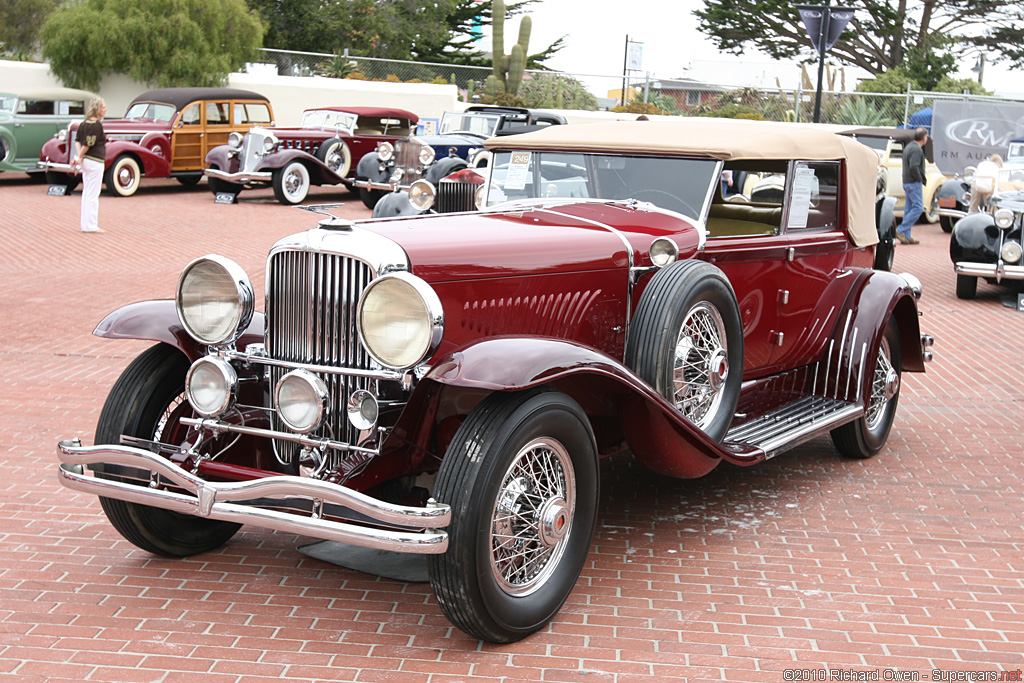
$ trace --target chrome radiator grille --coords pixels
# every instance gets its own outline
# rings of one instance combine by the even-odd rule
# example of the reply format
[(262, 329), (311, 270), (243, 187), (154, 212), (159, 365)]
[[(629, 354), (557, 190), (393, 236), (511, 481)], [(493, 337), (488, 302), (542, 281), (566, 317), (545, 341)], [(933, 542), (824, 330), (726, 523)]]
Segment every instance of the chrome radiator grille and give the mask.
[(466, 211), (475, 210), (475, 194), (479, 184), (449, 181), (442, 181), (438, 183), (437, 192), (436, 210), (440, 213)]
[[(266, 315), (266, 350), (272, 358), (293, 362), (368, 370), (372, 361), (358, 340), (355, 318), (359, 296), (373, 277), (372, 269), (365, 262), (349, 257), (330, 254), (296, 251), (285, 251), (273, 255), (268, 269)], [(329, 411), (325, 423), (313, 434), (352, 444), (358, 443), (358, 433), (350, 424), (346, 415), (347, 400), (352, 391), (369, 388), (369, 380), (333, 374), (320, 375), (330, 393)], [(291, 463), (299, 447), (293, 443), (277, 442), (274, 449), (283, 463)], [(271, 389), (288, 370), (284, 368), (270, 367)], [(274, 429), (287, 430), (275, 412), (273, 416)]]
[(244, 135), (241, 148), (239, 151), (239, 172), (252, 171), (256, 169), (261, 157), (260, 153), (263, 151), (266, 136), (258, 133), (251, 132)]
[(400, 182), (403, 185), (409, 185), (416, 180), (422, 177), (419, 155), (421, 149), (425, 144), (421, 142), (413, 139), (395, 141), (395, 169), (403, 169), (403, 176)]

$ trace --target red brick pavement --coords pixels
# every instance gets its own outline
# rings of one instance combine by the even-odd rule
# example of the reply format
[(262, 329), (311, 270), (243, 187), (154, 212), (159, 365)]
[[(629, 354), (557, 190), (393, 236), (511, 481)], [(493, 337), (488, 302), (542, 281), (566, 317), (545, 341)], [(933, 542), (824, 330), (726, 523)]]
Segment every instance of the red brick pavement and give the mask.
[[(244, 194), (239, 206), (214, 205), (204, 186), (187, 190), (170, 181), (146, 181), (136, 198), (101, 198), (102, 236), (77, 232), (79, 198), (47, 197), (44, 187), (5, 173), (0, 178), (0, 360), (3, 372), (0, 513), (0, 679), (23, 681), (200, 681), (212, 683), (337, 680), (441, 683), (459, 681), (786, 681), (795, 668), (814, 676), (866, 671), (884, 680), (933, 680), (932, 671), (1013, 671), (1024, 668), (1024, 501), (1020, 447), (1024, 316), (1000, 304), (998, 289), (981, 283), (977, 301), (958, 302), (946, 251), (949, 238), (935, 226), (917, 226), (920, 245), (898, 247), (895, 269), (916, 273), (924, 284), (922, 329), (937, 336), (936, 358), (925, 375), (908, 375), (888, 448), (872, 461), (845, 461), (824, 437), (757, 468), (724, 468), (694, 482), (660, 477), (624, 458), (604, 463), (601, 517), (589, 560), (573, 596), (550, 627), (521, 643), (505, 646), (479, 644), (447, 624), (425, 585), (382, 580), (317, 561), (295, 551), (310, 539), (247, 528), (221, 550), (177, 562), (153, 557), (122, 540), (103, 517), (96, 499), (60, 488), (55, 475), (55, 443), (62, 437), (91, 435), (105, 394), (121, 370), (147, 344), (101, 340), (89, 333), (106, 312), (131, 301), (172, 296), (180, 267), (198, 255), (217, 251), (238, 260), (262, 290), (264, 254), (278, 237), (316, 224), (314, 216), (274, 204), (269, 190)], [(316, 201), (345, 200), (342, 214), (359, 218), (367, 213), (358, 201), (334, 191), (315, 190)]]

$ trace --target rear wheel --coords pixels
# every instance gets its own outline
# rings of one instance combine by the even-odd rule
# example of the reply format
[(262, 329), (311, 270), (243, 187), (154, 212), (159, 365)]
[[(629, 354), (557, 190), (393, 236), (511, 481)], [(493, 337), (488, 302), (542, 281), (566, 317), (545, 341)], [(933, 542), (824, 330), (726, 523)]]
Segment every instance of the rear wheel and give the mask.
[(539, 630), (552, 619), (571, 592), (586, 559), (595, 524), (598, 495), (597, 449), (587, 416), (575, 401), (561, 393), (548, 390), (492, 394), (477, 406), (463, 422), (445, 456), (438, 475), (435, 497), (453, 508), (446, 554), (428, 556), (430, 581), (439, 605), (451, 622), (471, 636), (494, 642), (515, 642)]
[(104, 174), (104, 180), (108, 193), (114, 196), (126, 197), (135, 194), (141, 183), (141, 171), (138, 163), (135, 158), (127, 155), (121, 155), (107, 168)]
[[(188, 359), (176, 349), (163, 343), (146, 350), (128, 366), (111, 389), (100, 415), (95, 436), (95, 444), (119, 444), (122, 434), (175, 445), (184, 441), (185, 429), (179, 422), (180, 417), (193, 415), (184, 395), (184, 381), (189, 365)], [(164, 556), (181, 557), (209, 551), (227, 542), (240, 528), (238, 524), (202, 518), (129, 502), (101, 497), (100, 503), (110, 522), (123, 537), (143, 550)], [(117, 474), (102, 473), (103, 478), (125, 480)]]
[(956, 274), (956, 296), (960, 299), (972, 299), (976, 296), (978, 277)]
[(833, 430), (831, 434), (834, 445), (844, 455), (852, 458), (865, 459), (876, 455), (884, 446), (895, 417), (901, 383), (901, 354), (898, 329), (895, 320), (890, 317), (876, 352), (876, 360), (869, 399), (865, 414), (856, 420)]

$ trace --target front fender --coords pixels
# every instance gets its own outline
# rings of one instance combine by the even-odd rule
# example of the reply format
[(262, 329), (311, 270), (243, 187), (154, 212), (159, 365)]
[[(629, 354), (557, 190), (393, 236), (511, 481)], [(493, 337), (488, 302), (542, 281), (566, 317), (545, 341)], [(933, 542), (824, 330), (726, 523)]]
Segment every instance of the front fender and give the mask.
[(596, 432), (608, 433), (612, 422), (627, 440), (635, 456), (654, 471), (674, 477), (691, 478), (707, 475), (722, 459), (745, 465), (761, 460), (751, 451), (722, 445), (710, 439), (657, 392), (618, 361), (596, 350), (570, 341), (535, 337), (523, 338), (503, 337), (483, 341), (463, 348), (439, 360), (424, 379), (442, 385), (451, 391), (484, 394), (496, 391), (512, 391), (547, 385), (569, 394), (586, 409)]
[[(193, 362), (207, 353), (207, 346), (198, 342), (189, 335), (178, 318), (174, 300), (150, 300), (135, 303), (119, 308), (107, 315), (94, 329), (93, 334), (101, 338), (118, 339), (147, 340), (167, 343), (182, 351)], [(251, 323), (237, 343), (237, 347), (244, 350), (246, 345), (263, 342), (264, 316), (259, 312), (254, 312)]]
[(954, 199), (960, 204), (965, 206), (967, 202), (964, 199), (964, 195), (969, 191), (970, 187), (961, 177), (955, 177), (944, 182), (937, 192), (940, 199)]
[(1000, 246), (1000, 230), (995, 224), (993, 216), (987, 213), (979, 212), (973, 214), (969, 214), (955, 224), (950, 240), (950, 255), (952, 262), (957, 263), (962, 261), (982, 263), (996, 263)]
[(356, 168), (356, 177), (368, 179), (372, 182), (385, 183), (389, 180), (391, 174), (390, 167), (393, 161), (385, 164), (385, 169), (381, 170), (381, 162), (376, 152), (369, 152), (362, 157), (359, 161)]
[(229, 156), (230, 148), (228, 145), (220, 145), (209, 150), (204, 160), (205, 167), (215, 167), (222, 170), (234, 172), (238, 168), (231, 168), (230, 164), (233, 160), (237, 166), (237, 157)]
[(895, 236), (893, 233), (894, 223), (896, 219), (895, 215), (896, 205), (897, 201), (895, 197), (886, 196), (880, 203), (878, 209), (878, 214), (876, 217), (876, 226), (880, 242), (891, 242)]
[(168, 159), (155, 153), (151, 149), (134, 142), (121, 140), (107, 141), (106, 150), (105, 165), (109, 168), (120, 155), (127, 154), (135, 157), (141, 162), (144, 176), (155, 177), (170, 177), (170, 164)]

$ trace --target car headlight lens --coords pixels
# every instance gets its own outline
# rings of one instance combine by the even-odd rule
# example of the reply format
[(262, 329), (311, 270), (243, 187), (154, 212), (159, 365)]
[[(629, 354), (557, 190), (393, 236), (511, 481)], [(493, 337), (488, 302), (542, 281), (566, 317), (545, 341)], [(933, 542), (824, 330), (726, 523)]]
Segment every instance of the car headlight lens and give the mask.
[(215, 255), (208, 255), (195, 260), (186, 267), (179, 279), (176, 298), (176, 307), (180, 321), (190, 335), (202, 343), (209, 345), (221, 345), (235, 341), (247, 327), (252, 318), (254, 306), (254, 296), (251, 284), (244, 271), (234, 262)]
[(204, 357), (192, 364), (186, 376), (186, 394), (189, 402), (195, 411), (203, 417), (217, 417), (227, 412), (234, 403), (237, 390), (237, 374), (229, 362), (217, 357)]
[(328, 400), (328, 390), (323, 380), (309, 371), (299, 369), (289, 372), (280, 379), (275, 388), (275, 404), (279, 415), (288, 427), (294, 431), (304, 434), (311, 432), (319, 426), (327, 412)]
[(996, 211), (994, 215), (995, 225), (1001, 229), (1009, 229), (1014, 223), (1014, 214), (1011, 210), (1003, 208)]
[(359, 301), (357, 313), (359, 335), (363, 344), (372, 357), (383, 366), (393, 369), (406, 369), (414, 366), (423, 360), (435, 349), (441, 338), (443, 330), (443, 312), (440, 301), (433, 289), (421, 279), (406, 272), (398, 272), (378, 278), (365, 289)]
[(410, 202), (418, 211), (426, 211), (432, 207), (435, 201), (436, 195), (436, 191), (432, 183), (424, 179), (419, 179), (410, 186), (409, 193)]
[(423, 145), (419, 151), (418, 158), (421, 165), (428, 166), (433, 163), (435, 156), (435, 152), (434, 148), (428, 145)]
[(377, 153), (380, 160), (385, 162), (390, 161), (394, 154), (394, 148), (392, 144), (388, 142), (381, 142), (377, 147)]
[(62, 142), (67, 140), (68, 134), (67, 129), (62, 129), (56, 133), (56, 138)]
[(475, 205), (478, 210), (484, 208), (486, 195), (485, 190), (486, 186), (482, 184), (475, 190), (474, 201)]
[(229, 133), (228, 142), (228, 146), (233, 150), (237, 150), (241, 148), (243, 141), (243, 135), (236, 131)]
[(264, 154), (269, 154), (273, 152), (277, 146), (279, 142), (276, 137), (272, 135), (268, 135), (264, 140), (263, 145), (263, 150)]
[(678, 258), (678, 247), (673, 240), (663, 237), (655, 239), (650, 248), (650, 256), (653, 263), (659, 267), (663, 267), (672, 263)]
[(1012, 241), (1008, 241), (1001, 247), (1000, 256), (1003, 262), (1013, 264), (1021, 260), (1022, 254), (1022, 248), (1019, 243)]
[(974, 178), (976, 170), (976, 167), (972, 166), (967, 166), (964, 170), (963, 177), (965, 181), (969, 183), (973, 183)]

